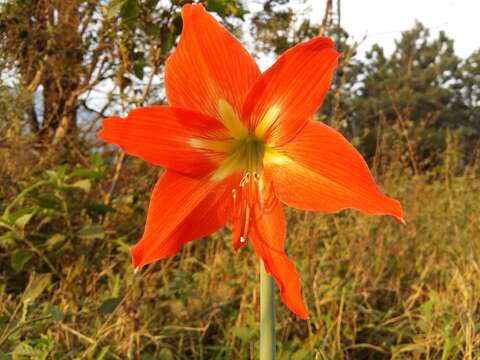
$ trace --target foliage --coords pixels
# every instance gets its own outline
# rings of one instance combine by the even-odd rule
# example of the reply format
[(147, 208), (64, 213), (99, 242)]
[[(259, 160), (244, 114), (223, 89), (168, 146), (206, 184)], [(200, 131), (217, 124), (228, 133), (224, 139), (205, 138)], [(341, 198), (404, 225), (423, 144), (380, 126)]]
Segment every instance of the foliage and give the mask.
[[(2, 210), (1, 226), (5, 229), (0, 241), (0, 349), (19, 358), (21, 354), (41, 358), (208, 358), (247, 358), (255, 356), (258, 336), (258, 262), (249, 248), (233, 254), (228, 230), (189, 245), (177, 257), (151, 266), (135, 276), (129, 258), (129, 247), (141, 235), (149, 190), (158, 174), (133, 158), (126, 163), (120, 191), (110, 205), (100, 201), (110, 182), (104, 177), (113, 172), (96, 152), (88, 166), (63, 166), (18, 180), (19, 189)], [(478, 221), (480, 188), (473, 168), (459, 177), (446, 170), (450, 163), (446, 160), (441, 181), (429, 183), (428, 176), (409, 177), (393, 171), (383, 177), (384, 189), (404, 202), (408, 226), (402, 228), (391, 219), (365, 217), (350, 211), (328, 216), (289, 211), (288, 216), (289, 230), (287, 251), (299, 268), (311, 314), (309, 323), (296, 319), (279, 302), (277, 315), (280, 358), (413, 358), (428, 356), (432, 358), (475, 358), (480, 352), (475, 327), (480, 320), (478, 312), (478, 247), (474, 240), (480, 229)]]
[[(472, 123), (462, 115), (466, 105), (461, 93), (464, 89), (461, 73), (465, 66), (454, 53), (453, 42), (442, 32), (437, 39), (430, 39), (428, 30), (418, 23), (415, 28), (404, 33), (392, 55), (387, 58), (381, 48), (375, 47), (367, 56), (371, 59), (371, 63), (363, 65), (364, 69), (361, 73), (364, 79), (363, 85), (358, 91), (358, 97), (352, 100), (350, 117), (352, 126), (365, 137), (375, 138), (375, 122), (385, 122), (405, 137), (407, 144), (406, 153), (411, 166), (417, 174), (420, 168), (428, 168), (439, 162), (437, 155), (441, 154), (445, 148), (445, 135), (448, 130), (457, 129), (461, 137), (467, 137), (469, 133), (478, 131), (478, 124)], [(365, 146), (373, 145), (366, 142)]]
[[(37, 101), (42, 102), (40, 107), (29, 106), (27, 115), (30, 131), (37, 134), (45, 144), (66, 142), (65, 136), (74, 132), (81, 119), (81, 112), (93, 113), (95, 121), (110, 106), (121, 106), (124, 111), (128, 96), (130, 104), (139, 105), (146, 100), (147, 95), (151, 96), (150, 101), (162, 101), (161, 83), (157, 83), (157, 89), (151, 89), (154, 76), (161, 72), (166, 58), (177, 41), (182, 25), (180, 14), (181, 6), (189, 1), (178, 1), (164, 2), (153, 0), (112, 0), (108, 2), (102, 0), (40, 1), (9, 0), (0, 5), (0, 28), (3, 34), (0, 38), (0, 50), (5, 66), (15, 71), (18, 79), (29, 92), (38, 91)], [(242, 18), (246, 12), (237, 0), (211, 0), (202, 2), (210, 9), (226, 19)], [(98, 90), (106, 93), (98, 100)]]

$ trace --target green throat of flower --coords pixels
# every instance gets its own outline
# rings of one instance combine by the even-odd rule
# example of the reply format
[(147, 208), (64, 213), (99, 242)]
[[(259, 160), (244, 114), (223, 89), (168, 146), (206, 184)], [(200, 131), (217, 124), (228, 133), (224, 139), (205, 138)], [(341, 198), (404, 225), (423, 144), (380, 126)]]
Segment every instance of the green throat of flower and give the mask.
[(261, 174), (263, 165), (263, 160), (266, 148), (264, 142), (253, 135), (249, 134), (243, 138), (234, 140), (233, 149), (212, 176), (212, 180), (220, 180), (225, 178), (237, 171), (242, 171), (246, 174), (250, 174), (253, 176)]
[(273, 122), (278, 113), (278, 108), (274, 107), (266, 112), (264, 116), (257, 126), (253, 131), (249, 131), (230, 104), (226, 101), (221, 99), (218, 104), (218, 117), (222, 122), (230, 134), (231, 138), (223, 140), (215, 140), (195, 138), (190, 139), (190, 145), (195, 148), (200, 149), (204, 149), (217, 154), (219, 153), (225, 156), (219, 164), (218, 168), (211, 174), (211, 180), (216, 181), (220, 181), (235, 173), (239, 172), (243, 174), (246, 179), (261, 178), (263, 167), (265, 161), (279, 162), (286, 161), (283, 156), (265, 143), (265, 135), (269, 125)]

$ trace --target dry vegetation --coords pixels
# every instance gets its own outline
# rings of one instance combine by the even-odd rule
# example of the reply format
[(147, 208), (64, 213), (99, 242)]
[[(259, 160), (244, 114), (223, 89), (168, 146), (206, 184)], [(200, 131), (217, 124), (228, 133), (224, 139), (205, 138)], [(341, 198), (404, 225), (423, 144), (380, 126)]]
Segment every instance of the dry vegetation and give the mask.
[[(257, 352), (258, 324), (258, 260), (249, 248), (233, 254), (228, 229), (187, 246), (177, 257), (148, 267), (141, 274), (133, 275), (128, 248), (141, 234), (149, 191), (158, 174), (158, 170), (130, 157), (125, 163), (115, 196), (111, 204), (102, 208), (99, 204), (109, 191), (113, 169), (94, 155), (90, 167), (66, 166), (39, 173), (35, 171), (45, 166), (40, 159), (30, 159), (17, 150), (4, 164), (4, 174), (9, 174), (10, 187), (2, 189), (11, 201), (3, 210), (10, 213), (10, 230), (0, 238), (7, 252), (1, 253), (0, 294), (0, 347), (6, 351), (13, 351), (14, 358), (179, 358), (254, 358)], [(433, 179), (425, 175), (414, 176), (400, 164), (380, 179), (386, 192), (402, 200), (407, 218), (407, 227), (388, 218), (367, 216), (348, 211), (332, 215), (289, 211), (288, 253), (298, 266), (311, 316), (308, 322), (298, 320), (279, 303), (278, 316), (279, 359), (461, 359), (477, 359), (480, 355), (479, 315), (478, 310), (480, 268), (478, 235), (480, 231), (480, 184), (476, 165), (454, 177), (449, 170), (452, 157), (445, 153), (442, 173)]]

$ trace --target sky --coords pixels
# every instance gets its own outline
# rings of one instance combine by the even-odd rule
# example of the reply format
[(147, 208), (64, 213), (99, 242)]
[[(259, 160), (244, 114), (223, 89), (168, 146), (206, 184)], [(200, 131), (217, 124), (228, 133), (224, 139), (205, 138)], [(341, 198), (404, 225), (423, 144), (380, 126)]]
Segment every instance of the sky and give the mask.
[[(475, 50), (480, 48), (480, 0), (341, 0), (341, 24), (349, 33), (355, 41), (359, 41), (366, 37), (358, 48), (360, 54), (370, 49), (374, 43), (379, 43), (389, 54), (394, 48), (394, 41), (400, 37), (402, 31), (411, 29), (417, 20), (432, 31), (434, 35), (443, 29), (449, 37), (454, 39), (455, 52), (462, 57), (467, 57)], [(325, 5), (325, 0), (306, 0), (306, 6), (311, 7), (310, 17), (316, 23), (320, 23), (323, 17)]]

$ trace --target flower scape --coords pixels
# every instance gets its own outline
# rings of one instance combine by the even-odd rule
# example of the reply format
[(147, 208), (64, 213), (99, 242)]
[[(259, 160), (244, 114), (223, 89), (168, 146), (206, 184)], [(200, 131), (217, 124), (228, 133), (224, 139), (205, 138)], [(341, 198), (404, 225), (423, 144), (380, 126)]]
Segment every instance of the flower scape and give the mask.
[(143, 237), (132, 249), (133, 264), (136, 270), (148, 264), (177, 254), (184, 245), (218, 230), (231, 223), (233, 247), (236, 251), (249, 242), (263, 262), (266, 270), (274, 278), (286, 306), (302, 319), (308, 319), (308, 311), (302, 297), (300, 280), (294, 265), (285, 253), (286, 224), (282, 204), (309, 211), (336, 212), (350, 207), (372, 215), (389, 215), (404, 223), (402, 208), (398, 201), (388, 197), (379, 190), (362, 156), (338, 131), (312, 118), (321, 105), (328, 91), (340, 56), (330, 38), (318, 37), (293, 47), (282, 54), (264, 74), (241, 43), (211, 16), (202, 5), (185, 5), (182, 10), (183, 28), (179, 44), (165, 65), (165, 85), (169, 106), (150, 106), (134, 109), (124, 118), (113, 116), (106, 119), (98, 136), (106, 142), (118, 145), (126, 152), (166, 169), (156, 184), (152, 193)]

